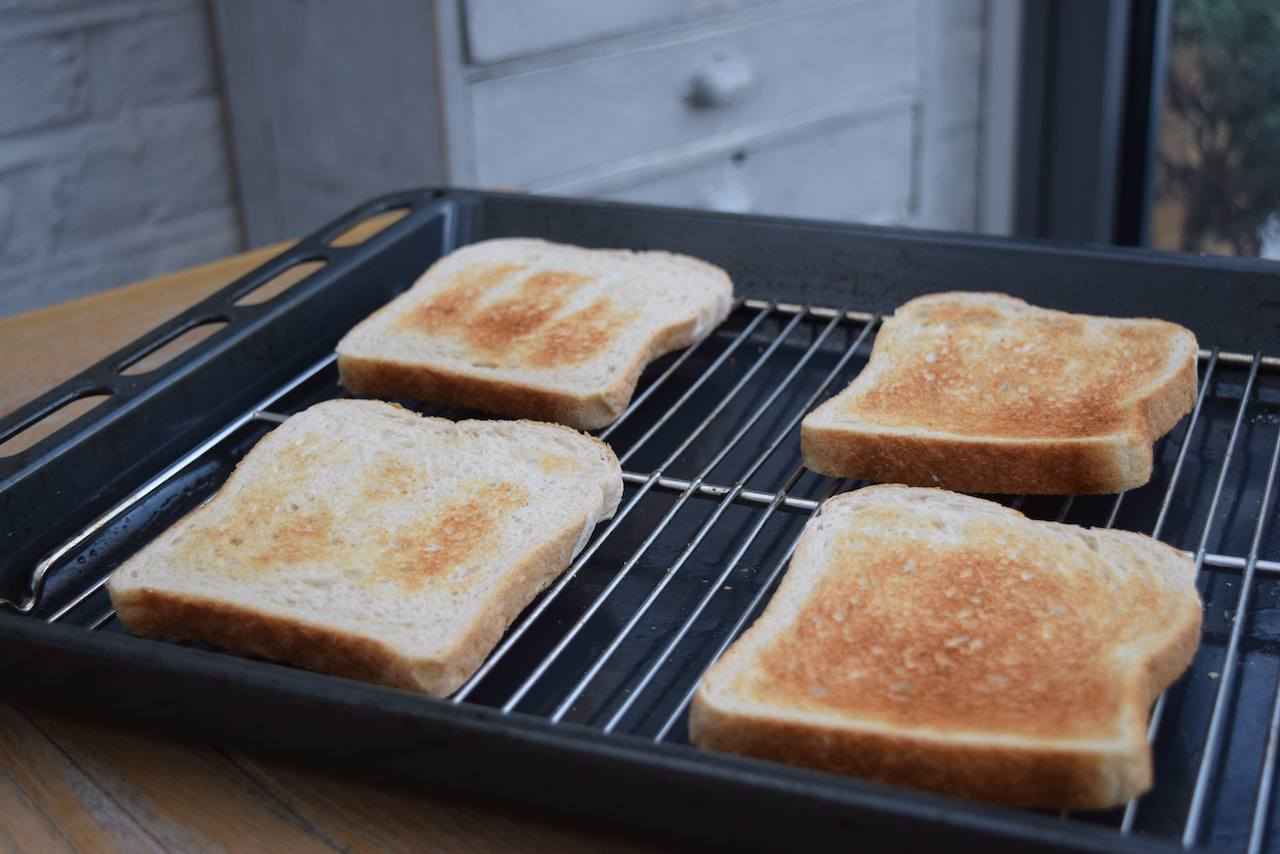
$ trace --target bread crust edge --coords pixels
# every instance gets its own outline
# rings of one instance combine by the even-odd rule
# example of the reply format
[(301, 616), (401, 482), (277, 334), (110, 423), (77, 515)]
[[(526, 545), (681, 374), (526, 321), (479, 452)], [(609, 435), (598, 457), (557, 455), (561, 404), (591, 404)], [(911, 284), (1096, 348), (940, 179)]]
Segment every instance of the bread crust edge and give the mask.
[(817, 424), (806, 419), (801, 428), (801, 452), (806, 467), (818, 474), (921, 487), (937, 487), (960, 492), (1018, 494), (1100, 494), (1126, 491), (1148, 482), (1152, 469), (1152, 446), (1148, 438), (1126, 434), (1115, 436), (1047, 441), (944, 436), (925, 432), (903, 433)]
[[(462, 369), (439, 365), (363, 356), (343, 352), (340, 341), (337, 352), (339, 384), (356, 394), (380, 398), (403, 396), (440, 404), (468, 407), (503, 416), (558, 423), (579, 430), (592, 430), (606, 427), (620, 417), (633, 396), (641, 374), (648, 363), (669, 352), (693, 344), (699, 321), (695, 318), (662, 328), (649, 338), (647, 347), (637, 350), (613, 382), (606, 387), (582, 393), (496, 376), (487, 376)], [(723, 318), (712, 318), (716, 326)]]
[(319, 624), (298, 616), (269, 613), (244, 604), (214, 597), (156, 589), (144, 586), (122, 590), (109, 583), (109, 593), (121, 623), (133, 634), (206, 641), (234, 650), (245, 651), (321, 673), (444, 697), (454, 692), (475, 673), (518, 614), (571, 563), (573, 550), (588, 523), (595, 524), (596, 514), (587, 514), (578, 525), (568, 526), (510, 570), (477, 607), (474, 616), (450, 646), (433, 656), (416, 656), (396, 650), (393, 645), (357, 632)]
[(1153, 469), (1153, 443), (1174, 428), (1184, 415), (1193, 409), (1198, 395), (1197, 352), (1193, 339), (1184, 360), (1166, 381), (1135, 403), (1135, 416), (1124, 428), (1110, 435), (1074, 438), (1008, 439), (997, 437), (967, 437), (918, 431), (900, 432), (852, 423), (822, 422), (821, 407), (805, 417), (801, 426), (801, 451), (806, 468), (823, 475), (980, 493), (1027, 494), (1102, 494), (1122, 492), (1147, 484)]
[[(380, 328), (408, 306), (415, 306), (421, 298), (417, 286), (444, 268), (452, 253), (436, 260), (415, 282), (414, 286), (377, 309), (345, 334), (335, 347), (340, 385), (355, 394), (381, 398), (408, 396), (427, 402), (476, 408), (497, 415), (558, 423), (584, 431), (600, 429), (618, 420), (630, 402), (644, 368), (662, 355), (691, 345), (725, 321), (734, 306), (733, 284), (726, 270), (700, 258), (661, 250), (583, 250), (579, 247), (568, 247), (576, 250), (620, 254), (628, 258), (643, 255), (674, 259), (721, 283), (723, 292), (713, 295), (689, 317), (657, 327), (631, 355), (622, 371), (606, 387), (577, 392), (528, 381), (485, 375), (484, 370), (355, 354), (348, 349), (368, 328)], [(497, 238), (461, 248), (474, 248), (490, 242), (525, 240), (548, 246), (558, 245), (538, 238)]]
[(1152, 778), (1151, 759), (1144, 740), (1119, 740), (1108, 749), (1090, 751), (1030, 742), (1017, 748), (1003, 743), (997, 751), (989, 744), (952, 742), (838, 726), (818, 726), (796, 721), (732, 712), (718, 708), (699, 691), (690, 708), (690, 741), (701, 748), (754, 757), (894, 785), (1009, 806), (1081, 809), (1100, 808), (1120, 803), (1150, 787)]

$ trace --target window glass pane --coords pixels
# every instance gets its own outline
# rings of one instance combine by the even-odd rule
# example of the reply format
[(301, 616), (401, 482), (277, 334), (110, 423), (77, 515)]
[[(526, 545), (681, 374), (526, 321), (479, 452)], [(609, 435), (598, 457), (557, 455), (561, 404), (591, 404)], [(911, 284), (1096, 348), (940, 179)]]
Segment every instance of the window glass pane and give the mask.
[(1280, 258), (1280, 3), (1275, 0), (1175, 0), (1157, 159), (1150, 241), (1155, 248), (1216, 254)]

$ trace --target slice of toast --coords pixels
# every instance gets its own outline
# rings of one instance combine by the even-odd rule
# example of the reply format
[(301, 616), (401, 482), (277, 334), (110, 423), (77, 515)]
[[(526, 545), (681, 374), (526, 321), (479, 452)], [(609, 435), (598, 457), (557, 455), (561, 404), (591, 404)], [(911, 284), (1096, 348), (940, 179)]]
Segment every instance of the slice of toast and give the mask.
[(1119, 492), (1146, 484), (1152, 473), (1152, 443), (1171, 429), (1195, 404), (1197, 343), (1190, 330), (1161, 320), (1103, 318), (1042, 309), (1003, 294), (954, 292), (919, 297), (901, 306), (879, 331), (868, 365), (844, 391), (820, 405), (801, 424), (802, 453), (808, 469), (827, 475), (985, 493), (1028, 494), (1075, 494)]
[(659, 251), (591, 250), (534, 239), (492, 239), (463, 247), (434, 263), (412, 288), (353, 328), (336, 346), (341, 383), (355, 393), (379, 397), (411, 397), (427, 401), (478, 408), (496, 414), (557, 422), (586, 431), (615, 421), (628, 405), (644, 366), (662, 354), (689, 345), (724, 320), (732, 304), (732, 282), (722, 269), (695, 258)]
[(598, 521), (613, 516), (621, 496), (621, 471), (615, 456), (605, 443), (562, 426), (530, 422), (462, 421), (423, 417), (390, 403), (341, 399), (319, 404), (291, 418), (253, 447), (215, 498), (191, 513), (118, 568), (107, 585), (121, 623), (136, 634), (204, 640), (327, 673), (442, 696), (453, 692), (474, 672), (513, 619), (584, 547)]
[(1146, 736), (1149, 705), (1188, 665), (1199, 642), (1202, 609), (1194, 584), (1194, 563), (1175, 549), (1139, 534), (1034, 521), (996, 503), (935, 489), (881, 485), (837, 496), (806, 526), (784, 579), (761, 617), (704, 676), (690, 710), (691, 740), (703, 747), (1006, 805), (1094, 809), (1124, 802), (1150, 786), (1152, 771)]

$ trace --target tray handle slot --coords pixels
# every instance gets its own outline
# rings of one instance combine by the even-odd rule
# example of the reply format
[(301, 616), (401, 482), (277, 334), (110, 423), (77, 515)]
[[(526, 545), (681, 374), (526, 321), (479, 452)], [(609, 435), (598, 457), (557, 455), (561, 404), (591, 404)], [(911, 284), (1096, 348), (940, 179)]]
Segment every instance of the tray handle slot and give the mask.
[(62, 427), (79, 418), (111, 397), (110, 390), (92, 389), (74, 395), (38, 414), (0, 440), (0, 457), (7, 457), (27, 449)]
[(323, 258), (314, 258), (306, 260), (301, 260), (279, 272), (262, 282), (253, 286), (234, 300), (233, 305), (237, 307), (256, 305), (267, 301), (279, 295), (328, 264), (328, 260)]
[(117, 372), (126, 376), (132, 376), (147, 373), (161, 367), (213, 335), (228, 325), (226, 319), (213, 319), (185, 326), (174, 334), (164, 339), (157, 345), (143, 350), (128, 357), (117, 366)]
[(335, 237), (327, 241), (326, 245), (332, 247), (343, 248), (357, 245), (364, 242), (397, 222), (410, 213), (412, 208), (408, 206), (399, 206), (368, 216), (354, 224)]

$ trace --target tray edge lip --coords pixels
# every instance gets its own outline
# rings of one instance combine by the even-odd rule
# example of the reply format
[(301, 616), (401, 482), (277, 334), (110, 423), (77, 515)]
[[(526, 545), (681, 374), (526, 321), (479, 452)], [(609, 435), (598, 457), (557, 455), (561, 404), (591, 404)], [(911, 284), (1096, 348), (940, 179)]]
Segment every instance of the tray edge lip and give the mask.
[[(47, 624), (33, 617), (0, 613), (0, 645), (20, 645), (32, 651), (75, 656), (87, 667), (104, 660), (115, 666), (142, 670), (155, 680), (173, 674), (261, 693), (265, 699), (282, 696), (365, 717), (371, 723), (380, 718), (438, 729), (440, 734), (494, 739), (497, 752), (514, 742), (530, 750), (551, 755), (565, 754), (604, 767), (619, 765), (680, 776), (686, 781), (709, 789), (724, 787), (820, 804), (830, 812), (854, 811), (893, 820), (916, 822), (1014, 842), (1034, 842), (1083, 851), (1171, 851), (1180, 848), (1162, 840), (1120, 834), (1117, 830), (1077, 821), (1066, 822), (1034, 812), (954, 798), (681, 745), (656, 743), (634, 736), (602, 733), (590, 727), (569, 723), (552, 724), (536, 716), (465, 704), (272, 664), (122, 635), (93, 633), (78, 627)], [(117, 717), (108, 712), (104, 720), (186, 738), (206, 737), (182, 726), (164, 728), (137, 722), (136, 716)], [(86, 705), (55, 703), (19, 696), (18, 701), (84, 714)], [(419, 779), (412, 781), (438, 791), (446, 791), (445, 780)], [(328, 770), (353, 770), (312, 758), (307, 764)], [(0, 684), (0, 696), (13, 696), (12, 687)], [(580, 811), (568, 808), (563, 815), (573, 818)], [(101, 706), (92, 706), (89, 713), (102, 712)], [(232, 749), (241, 745), (218, 742)], [(272, 751), (255, 745), (247, 749)]]

